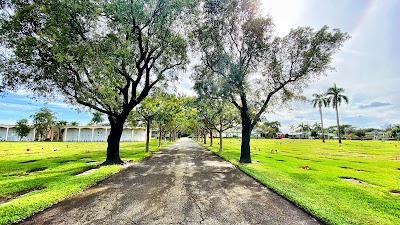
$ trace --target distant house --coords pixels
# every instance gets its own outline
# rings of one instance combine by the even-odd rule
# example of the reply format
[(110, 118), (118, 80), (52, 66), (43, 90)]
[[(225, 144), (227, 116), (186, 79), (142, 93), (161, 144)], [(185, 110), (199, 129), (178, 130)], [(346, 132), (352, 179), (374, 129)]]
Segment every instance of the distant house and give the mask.
[[(47, 136), (47, 140), (56, 140), (70, 142), (106, 142), (109, 134), (111, 130), (111, 126), (64, 126), (60, 127), (52, 127)], [(125, 127), (120, 140), (123, 142), (145, 141), (145, 134), (146, 136), (145, 128), (135, 127), (137, 128)], [(0, 141), (19, 141), (19, 138), (16, 132), (14, 125), (0, 125)], [(22, 141), (34, 141), (36, 138), (36, 132), (34, 128), (32, 128), (28, 136), (23, 138)]]

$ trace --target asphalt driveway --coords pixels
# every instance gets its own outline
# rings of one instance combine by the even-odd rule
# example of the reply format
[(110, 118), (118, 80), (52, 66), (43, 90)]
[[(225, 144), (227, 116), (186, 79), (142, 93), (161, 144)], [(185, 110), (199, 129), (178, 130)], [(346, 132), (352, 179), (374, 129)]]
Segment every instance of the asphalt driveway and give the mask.
[(196, 143), (188, 139), (182, 139), (140, 163), (135, 164), (95, 186), (44, 211), (22, 222), (21, 224), (161, 224), (266, 224), (318, 224), (317, 221), (289, 202), (269, 190), (243, 173), (234, 166), (220, 159)]

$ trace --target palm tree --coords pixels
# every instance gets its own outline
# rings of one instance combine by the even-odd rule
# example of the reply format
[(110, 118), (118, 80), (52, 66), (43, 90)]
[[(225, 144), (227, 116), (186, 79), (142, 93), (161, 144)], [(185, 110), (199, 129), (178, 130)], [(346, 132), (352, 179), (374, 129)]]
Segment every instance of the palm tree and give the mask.
[(324, 144), (325, 140), (323, 124), (322, 109), (322, 107), (327, 107), (328, 105), (328, 101), (325, 95), (326, 94), (322, 94), (314, 93), (312, 96), (315, 98), (313, 99), (312, 100), (312, 104), (314, 108), (317, 106), (319, 107), (319, 110), (321, 122), (321, 126), (323, 141)]
[(326, 93), (327, 98), (328, 102), (328, 105), (331, 105), (332, 103), (332, 107), (336, 110), (337, 124), (337, 131), (339, 142), (340, 144), (341, 142), (341, 138), (339, 120), (338, 108), (341, 104), (342, 100), (344, 100), (344, 101), (347, 105), (349, 101), (347, 96), (346, 96), (341, 93), (344, 93), (345, 89), (337, 87), (335, 83), (334, 82), (334, 86), (329, 88)]
[(104, 115), (100, 112), (95, 112), (91, 115), (93, 115), (93, 117), (91, 121), (95, 124), (97, 125), (98, 124), (103, 122), (104, 120), (102, 116)]
[(79, 126), (79, 123), (75, 121), (73, 121), (68, 124), (71, 126)]

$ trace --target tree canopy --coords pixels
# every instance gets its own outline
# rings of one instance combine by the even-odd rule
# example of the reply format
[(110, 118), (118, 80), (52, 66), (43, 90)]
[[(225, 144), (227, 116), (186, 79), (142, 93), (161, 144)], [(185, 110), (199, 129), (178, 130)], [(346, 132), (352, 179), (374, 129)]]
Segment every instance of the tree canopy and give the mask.
[(17, 121), (15, 127), (16, 132), (19, 138), (21, 139), (27, 136), (30, 132), (31, 128), (28, 124), (28, 120), (26, 119), (21, 119)]
[(33, 126), (36, 130), (37, 134), (39, 134), (40, 141), (45, 139), (47, 134), (51, 127), (55, 122), (55, 118), (54, 114), (50, 109), (43, 107), (33, 115), (31, 116), (33, 121)]
[(238, 0), (232, 0), (214, 1), (210, 0), (204, 2), (204, 15), (199, 21), (198, 29), (193, 33), (197, 49), (201, 55), (201, 63), (197, 68), (197, 74), (193, 77), (194, 81), (210, 95), (217, 96), (222, 96), (234, 104), (240, 112), (242, 121), (242, 141), (240, 162), (246, 163), (251, 162), (250, 151), (250, 135), (253, 129), (265, 111), (272, 111), (276, 106), (284, 104), (291, 100), (296, 99), (305, 87), (312, 81), (325, 74), (330, 67), (332, 56), (349, 37), (338, 29), (329, 30), (327, 25), (316, 31), (309, 27), (300, 27), (293, 29), (284, 37), (273, 37), (274, 25), (271, 18), (261, 16), (259, 8), (260, 1)]
[(125, 121), (130, 111), (143, 100), (154, 86), (163, 84), (176, 79), (176, 71), (184, 68), (188, 61), (187, 52), (187, 42), (184, 37), (183, 29), (198, 1), (164, 0), (99, 1), (79, 0), (64, 1), (59, 0), (17, 1), (5, 0), (1, 6), (7, 13), (0, 14), (0, 34), (1, 44), (12, 51), (8, 57), (2, 58), (1, 72), (2, 76), (0, 87), (2, 91), (13, 90), (23, 85), (37, 94), (45, 96), (56, 93), (62, 94), (68, 103), (87, 107), (107, 115), (112, 128), (108, 140), (107, 159), (105, 164), (122, 163), (119, 156), (119, 143)]

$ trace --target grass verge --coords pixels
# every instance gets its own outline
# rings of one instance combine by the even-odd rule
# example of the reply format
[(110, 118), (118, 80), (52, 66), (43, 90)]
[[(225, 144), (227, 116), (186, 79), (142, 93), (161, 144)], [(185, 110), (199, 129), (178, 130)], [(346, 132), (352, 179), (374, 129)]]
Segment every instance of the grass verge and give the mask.
[(251, 139), (251, 146), (253, 164), (241, 164), (237, 162), (240, 156), (240, 139), (224, 139), (224, 148), (223, 152), (218, 152), (218, 145), (214, 142), (214, 147), (204, 146), (226, 160), (236, 165), (243, 171), (322, 221), (328, 224), (400, 224), (400, 147), (400, 143), (389, 141), (385, 142), (377, 141), (345, 141), (340, 145), (334, 140), (323, 143), (319, 140), (293, 140), (287, 139), (279, 140)]
[[(101, 142), (82, 142), (78, 143), (74, 142), (0, 142), (0, 225), (8, 224), (17, 222), (47, 208), (63, 199), (68, 197), (104, 179), (121, 170), (123, 167), (119, 165), (96, 167), (105, 160), (107, 143)], [(121, 142), (120, 153), (122, 160), (127, 161), (138, 161), (150, 155), (155, 152), (161, 149), (157, 147), (157, 140), (152, 139), (150, 143), (150, 153), (144, 153), (145, 146), (145, 142)], [(96, 168), (93, 172), (84, 174), (84, 172)]]

